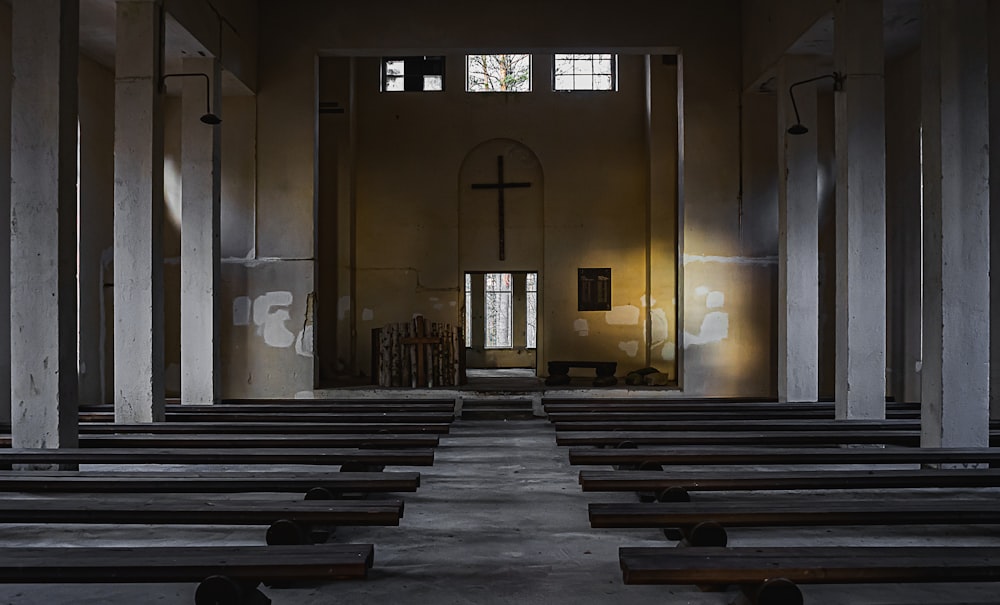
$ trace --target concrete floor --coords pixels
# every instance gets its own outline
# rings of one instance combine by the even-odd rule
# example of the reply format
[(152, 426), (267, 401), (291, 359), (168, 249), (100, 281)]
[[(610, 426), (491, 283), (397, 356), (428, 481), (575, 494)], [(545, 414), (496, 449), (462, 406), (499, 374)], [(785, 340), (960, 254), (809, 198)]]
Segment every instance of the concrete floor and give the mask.
[[(566, 450), (556, 447), (552, 428), (544, 421), (456, 421), (451, 434), (442, 438), (434, 467), (411, 468), (422, 473), (422, 486), (415, 494), (403, 494), (407, 504), (400, 528), (341, 528), (337, 541), (375, 543), (375, 566), (367, 580), (331, 583), (294, 589), (264, 589), (275, 605), (384, 604), (515, 604), (580, 605), (612, 603), (647, 604), (726, 604), (735, 593), (704, 593), (687, 586), (623, 586), (617, 561), (618, 546), (671, 545), (655, 530), (593, 530), (587, 522), (588, 501), (628, 501), (630, 494), (582, 494), (577, 483), (578, 468), (568, 466)], [(17, 545), (262, 544), (264, 528), (162, 527), (144, 526), (39, 526), (0, 524), (0, 545)], [(762, 530), (732, 530), (730, 545), (886, 544), (891, 545), (1000, 545), (1000, 526), (937, 528), (861, 528)], [(928, 585), (896, 585), (804, 587), (807, 603), (826, 605), (1000, 604), (1000, 588), (996, 584)], [(194, 584), (163, 585), (0, 585), (0, 604), (124, 604), (165, 605), (193, 603)], [(771, 495), (700, 493), (696, 498), (775, 497)], [(981, 490), (972, 496), (997, 499), (997, 490)], [(877, 492), (863, 496), (878, 499)]]

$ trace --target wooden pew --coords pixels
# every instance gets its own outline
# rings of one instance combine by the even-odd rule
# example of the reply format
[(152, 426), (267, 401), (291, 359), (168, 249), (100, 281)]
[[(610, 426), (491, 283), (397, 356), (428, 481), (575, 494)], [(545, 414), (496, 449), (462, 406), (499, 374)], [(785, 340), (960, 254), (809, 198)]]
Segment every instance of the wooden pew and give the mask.
[[(726, 445), (757, 446), (812, 446), (847, 444), (877, 444), (915, 447), (920, 445), (921, 434), (919, 430), (870, 430), (817, 430), (752, 432), (748, 431), (676, 431), (672, 432), (662, 431), (556, 432), (556, 443), (562, 446), (580, 446), (584, 445), (611, 446), (627, 443), (638, 445), (666, 445), (689, 446)], [(991, 444), (1000, 444), (1000, 433), (991, 433)]]
[(888, 497), (875, 501), (821, 498), (737, 502), (589, 503), (589, 516), (592, 528), (679, 528), (686, 544), (693, 546), (725, 546), (727, 541), (726, 527), (749, 527), (907, 525), (953, 525), (1000, 524), (1000, 509), (992, 499), (977, 500), (935, 497), (921, 498), (909, 495), (905, 497)]
[[(615, 411), (547, 412), (550, 422), (558, 423), (569, 422), (636, 422), (657, 421), (661, 422), (682, 421), (701, 421), (706, 419), (738, 421), (784, 419), (815, 419), (834, 420), (834, 413), (832, 409), (798, 410), (782, 410), (753, 411), (743, 410), (725, 410), (709, 412), (693, 411)], [(886, 412), (888, 419), (920, 419), (920, 412), (908, 410), (890, 410)]]
[[(437, 435), (376, 435), (366, 434), (350, 435), (322, 434), (318, 435), (250, 434), (138, 434), (79, 435), (79, 445), (83, 448), (112, 448), (116, 447), (135, 448), (147, 447), (162, 448), (343, 448), (435, 448), (439, 441)], [(273, 432), (280, 428), (274, 427)]]
[(440, 435), (448, 433), (451, 425), (447, 423), (283, 423), (276, 427), (274, 423), (238, 422), (162, 422), (129, 424), (109, 422), (83, 422), (79, 428), (80, 434), (123, 434), (140, 433), (163, 434), (196, 434), (200, 433), (217, 434), (239, 433), (246, 434), (274, 433), (280, 430), (281, 434), (433, 434)]
[(827, 547), (657, 548), (620, 548), (619, 558), (625, 584), (677, 584), (722, 587), (734, 584), (741, 586), (754, 605), (793, 605), (805, 602), (796, 583), (832, 584), (932, 582), (971, 582), (1000, 580), (1000, 548), (968, 547)]
[[(743, 420), (717, 420), (708, 415), (708, 419), (694, 420), (612, 421), (554, 422), (555, 431), (575, 432), (640, 431), (713, 431), (719, 432), (738, 431), (771, 431), (834, 430), (920, 430), (920, 419), (899, 419), (877, 420), (855, 419), (798, 419), (788, 418), (768, 420), (747, 419)], [(999, 424), (992, 428), (1000, 428)]]
[[(201, 412), (210, 412), (219, 413), (223, 412), (292, 413), (369, 413), (392, 414), (398, 413), (413, 414), (423, 413), (432, 414), (453, 414), (455, 402), (437, 403), (414, 402), (410, 403), (389, 403), (361, 400), (345, 401), (297, 400), (289, 400), (283, 403), (274, 401), (209, 404), (165, 404), (165, 411), (194, 413)], [(78, 407), (81, 412), (114, 412), (114, 406), (110, 404), (91, 404)]]
[[(165, 421), (170, 422), (213, 422), (300, 423), (429, 423), (436, 424), (452, 422), (454, 415), (434, 412), (416, 413), (394, 412), (390, 413), (364, 412), (346, 412), (340, 413), (324, 412), (302, 413), (278, 412), (220, 412), (216, 411), (196, 412), (179, 411), (166, 413)], [(79, 412), (79, 422), (114, 422), (114, 413), (105, 411), (91, 412)]]
[(569, 462), (574, 465), (639, 465), (644, 463), (699, 466), (710, 465), (750, 466), (820, 464), (842, 465), (857, 464), (977, 464), (1000, 465), (1000, 448), (951, 448), (869, 447), (847, 448), (836, 447), (822, 448), (770, 448), (766, 447), (752, 448), (730, 446), (706, 447), (651, 447), (640, 449), (617, 449), (573, 448), (569, 449)]
[(381, 492), (415, 492), (420, 483), (420, 474), (415, 472), (360, 472), (352, 473), (330, 472), (256, 472), (234, 471), (212, 472), (176, 471), (37, 471), (0, 471), (0, 492), (53, 493), (215, 493), (288, 492), (306, 494), (308, 498), (336, 497), (346, 494)]
[(324, 542), (328, 535), (326, 528), (340, 526), (398, 526), (403, 512), (403, 502), (399, 500), (357, 501), (325, 500), (293, 501), (258, 500), (209, 500), (158, 495), (154, 497), (104, 494), (99, 497), (83, 494), (49, 499), (22, 498), (16, 499), (0, 499), (0, 518), (5, 523), (51, 524), (55, 523), (172, 525), (187, 524), (210, 525), (269, 525), (265, 541), (270, 545), (282, 545)]
[[(704, 399), (602, 399), (575, 400), (555, 399), (542, 399), (542, 406), (548, 412), (626, 412), (630, 411), (641, 412), (693, 411), (710, 413), (728, 411), (755, 412), (777, 411), (794, 412), (823, 410), (833, 414), (834, 408), (833, 402), (789, 402)], [(885, 405), (887, 411), (920, 411), (920, 403), (902, 403), (890, 402)]]
[(35, 465), (44, 464), (68, 465), (91, 464), (148, 464), (261, 465), (371, 465), (429, 466), (433, 464), (434, 449), (405, 449), (383, 450), (343, 448), (271, 448), (265, 449), (243, 448), (179, 448), (173, 449), (147, 448), (15, 448), (11, 449), (0, 449), (0, 465), (23, 464)]
[(256, 587), (262, 582), (269, 583), (365, 578), (374, 558), (374, 547), (370, 544), (325, 544), (301, 546), (237, 546), (105, 547), (0, 547), (0, 583), (151, 583), (200, 582), (195, 594), (196, 605), (215, 605), (219, 603), (263, 604), (271, 602)]
[(691, 491), (741, 491), (875, 489), (1000, 487), (1000, 469), (928, 469), (894, 470), (865, 470), (783, 471), (742, 471), (738, 472), (705, 470), (684, 472), (642, 471), (580, 471), (579, 482), (583, 492), (637, 492), (654, 495), (660, 501), (686, 501)]

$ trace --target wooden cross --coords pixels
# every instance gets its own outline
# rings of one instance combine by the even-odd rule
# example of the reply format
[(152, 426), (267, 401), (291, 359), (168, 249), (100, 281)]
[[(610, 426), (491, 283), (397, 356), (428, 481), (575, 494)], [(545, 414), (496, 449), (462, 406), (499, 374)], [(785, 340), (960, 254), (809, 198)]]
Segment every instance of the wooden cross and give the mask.
[(421, 317), (416, 320), (416, 336), (401, 338), (400, 342), (405, 345), (415, 345), (417, 361), (417, 366), (416, 387), (428, 387), (426, 371), (426, 356), (425, 345), (442, 344), (442, 338), (438, 337), (428, 336), (426, 332), (426, 321)]
[(505, 260), (505, 210), (504, 206), (505, 200), (504, 191), (508, 188), (526, 188), (531, 186), (531, 183), (525, 182), (504, 182), (504, 159), (502, 155), (497, 155), (498, 179), (497, 183), (472, 184), (473, 189), (498, 189), (498, 216), (499, 238), (499, 260)]

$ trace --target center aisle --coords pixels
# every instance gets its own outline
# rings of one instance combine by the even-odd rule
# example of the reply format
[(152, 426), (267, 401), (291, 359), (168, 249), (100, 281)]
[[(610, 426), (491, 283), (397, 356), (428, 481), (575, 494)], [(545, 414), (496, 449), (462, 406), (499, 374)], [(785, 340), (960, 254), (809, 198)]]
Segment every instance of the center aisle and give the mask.
[(577, 482), (578, 469), (569, 466), (565, 449), (556, 446), (553, 428), (546, 421), (456, 420), (449, 435), (442, 436), (433, 467), (421, 467), (422, 485), (415, 494), (406, 494), (406, 507), (400, 528), (343, 528), (337, 534), (337, 541), (371, 541), (377, 544), (375, 565), (367, 581), (338, 583), (316, 588), (315, 599), (284, 599), (281, 592), (269, 591), (276, 603), (329, 603), (334, 596), (338, 603), (476, 603), (563, 604), (632, 603), (720, 603), (721, 594), (699, 594), (686, 587), (623, 586), (618, 565), (618, 548), (622, 545), (665, 545), (654, 530), (647, 531), (649, 542), (635, 539), (643, 530), (627, 530), (629, 539), (614, 531), (590, 529), (586, 505), (594, 496), (582, 493)]

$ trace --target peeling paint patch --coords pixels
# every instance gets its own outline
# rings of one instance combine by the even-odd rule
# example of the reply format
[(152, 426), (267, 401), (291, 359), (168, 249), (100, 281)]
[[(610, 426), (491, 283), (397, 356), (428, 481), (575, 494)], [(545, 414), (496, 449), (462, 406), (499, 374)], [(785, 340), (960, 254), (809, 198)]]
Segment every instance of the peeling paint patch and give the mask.
[(338, 320), (345, 320), (350, 309), (350, 305), (351, 301), (349, 296), (343, 296), (338, 300), (338, 304), (337, 309)]
[(295, 341), (295, 350), (298, 355), (309, 358), (313, 358), (314, 342), (313, 336), (314, 330), (312, 325), (308, 325), (301, 331), (298, 334)]
[(698, 334), (691, 334), (685, 330), (685, 340), (684, 345), (685, 349), (694, 345), (702, 345), (720, 342), (728, 337), (729, 322), (728, 321), (728, 313), (717, 311), (707, 313), (704, 317)]
[(299, 391), (294, 394), (294, 399), (314, 399), (315, 395), (313, 391)]
[(290, 318), (288, 310), (281, 307), (288, 307), (293, 303), (293, 297), (290, 291), (277, 291), (267, 293), (256, 298), (253, 307), (253, 321), (258, 327), (257, 333), (263, 336), (265, 343), (271, 347), (282, 348), (290, 347), (296, 340), (295, 334), (288, 330), (284, 323)]
[(251, 308), (251, 299), (247, 296), (238, 296), (233, 301), (233, 326), (250, 326)]
[(436, 310), (441, 310), (444, 308), (444, 304), (442, 303), (435, 303), (432, 307)]
[(642, 306), (647, 307), (652, 307), (656, 305), (656, 299), (651, 297), (647, 297), (647, 295), (643, 295), (640, 300)]
[(626, 353), (628, 356), (633, 358), (637, 355), (639, 347), (639, 341), (627, 341), (625, 342), (619, 342), (619, 349)]
[(778, 260), (777, 256), (759, 257), (733, 257), (700, 255), (692, 255), (684, 254), (683, 261), (685, 265), (693, 263), (717, 263), (728, 264), (751, 265), (770, 265), (777, 264)]
[(676, 356), (675, 343), (671, 341), (666, 343), (665, 343), (661, 352), (661, 358), (665, 361), (672, 362), (676, 360)]
[(710, 290), (707, 286), (701, 285), (703, 286), (698, 286), (695, 290), (695, 294), (700, 297), (707, 296)]
[(725, 302), (725, 296), (723, 292), (717, 291), (712, 291), (707, 295), (706, 304), (707, 308), (711, 309), (722, 308)]
[(666, 341), (669, 337), (669, 323), (664, 309), (653, 309), (650, 314), (652, 327), (651, 332), (652, 341), (655, 345)]
[(573, 328), (578, 336), (589, 336), (589, 324), (587, 320), (582, 318), (574, 320)]
[(374, 318), (374, 310), (366, 308), (362, 310), (362, 321), (372, 321)]
[(640, 309), (634, 305), (614, 306), (612, 310), (605, 313), (605, 320), (610, 325), (638, 325), (640, 318)]

